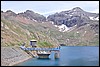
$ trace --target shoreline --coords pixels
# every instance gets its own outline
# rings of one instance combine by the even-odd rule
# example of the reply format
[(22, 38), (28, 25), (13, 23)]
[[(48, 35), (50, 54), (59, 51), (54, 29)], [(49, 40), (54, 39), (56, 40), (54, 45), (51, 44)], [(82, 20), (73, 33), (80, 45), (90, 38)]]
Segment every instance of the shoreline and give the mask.
[(30, 58), (26, 58), (22, 60), (9, 64), (9, 66), (15, 66), (19, 63), (26, 61), (32, 58), (33, 57), (28, 57)]

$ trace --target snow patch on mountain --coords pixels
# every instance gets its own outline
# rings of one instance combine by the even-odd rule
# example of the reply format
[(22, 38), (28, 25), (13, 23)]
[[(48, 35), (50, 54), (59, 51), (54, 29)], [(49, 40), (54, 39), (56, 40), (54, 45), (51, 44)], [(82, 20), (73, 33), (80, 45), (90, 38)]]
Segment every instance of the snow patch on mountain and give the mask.
[(52, 24), (54, 24), (54, 22), (50, 21), (48, 21)]
[(59, 26), (55, 25), (53, 26), (57, 27)]
[(74, 15), (69, 15), (72, 16)]
[(99, 17), (96, 17), (95, 20), (99, 20)]
[(94, 17), (88, 17), (92, 20), (94, 20)]
[(62, 24), (63, 25), (57, 25), (59, 26), (55, 25), (53, 26), (58, 27), (59, 31), (61, 32), (65, 32), (69, 30), (70, 28), (69, 29), (66, 25)]
[(93, 18), (95, 17), (88, 17), (92, 20), (99, 20), (99, 17)]

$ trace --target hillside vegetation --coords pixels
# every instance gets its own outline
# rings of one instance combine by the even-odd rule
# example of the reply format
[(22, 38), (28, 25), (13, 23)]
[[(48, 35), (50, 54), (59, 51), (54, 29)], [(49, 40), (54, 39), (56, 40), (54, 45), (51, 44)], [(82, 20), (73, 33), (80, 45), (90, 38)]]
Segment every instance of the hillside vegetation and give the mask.
[[(49, 20), (45, 20), (47, 19), (42, 15), (40, 15), (31, 11), (27, 10), (26, 12), (17, 14), (9, 10), (5, 12), (1, 11), (1, 46), (14, 46), (18, 47), (24, 43), (25, 42), (27, 47), (28, 46), (30, 45), (30, 40), (34, 40), (33, 39), (37, 40), (37, 46), (40, 47), (48, 47), (48, 48), (52, 47), (56, 47), (60, 45), (60, 44), (64, 44), (68, 46), (98, 46), (99, 44), (99, 20), (92, 20), (88, 18), (90, 17), (86, 17), (84, 21), (82, 23), (81, 20), (77, 19), (77, 17), (81, 17), (79, 16), (76, 17), (77, 13), (78, 12), (73, 12), (76, 14), (74, 15), (73, 13), (73, 17), (68, 17), (65, 15), (64, 14), (68, 12), (70, 15), (70, 11), (61, 12), (61, 16), (58, 12), (58, 14), (51, 15), (47, 18), (49, 18)], [(59, 31), (59, 26), (63, 24), (64, 23), (65, 23), (67, 28), (67, 25), (69, 25), (69, 30), (62, 32), (63, 31)], [(79, 15), (84, 13), (82, 12), (86, 13), (78, 8), (77, 7), (76, 11), (81, 11), (81, 12), (77, 14)], [(97, 18), (98, 14), (93, 14), (88, 13), (89, 15)], [(66, 19), (70, 18), (70, 20), (68, 23)], [(63, 19), (63, 14), (65, 17), (64, 22)], [(54, 20), (54, 17), (56, 21), (52, 21), (52, 17)], [(85, 14), (81, 16), (83, 17), (84, 16), (85, 18)], [(60, 19), (57, 18), (60, 17)], [(57, 27), (55, 26), (56, 24), (57, 26)], [(65, 30), (65, 28), (62, 29)], [(73, 9), (71, 12), (72, 13)], [(73, 19), (74, 17), (74, 21)], [(75, 21), (76, 19), (76, 23)], [(86, 20), (87, 19), (89, 20)], [(59, 21), (60, 20), (62, 21)]]
[[(15, 17), (10, 17), (6, 19), (2, 17), (1, 20), (1, 46), (19, 46), (23, 44), (25, 41), (27, 45), (25, 46), (29, 46), (30, 43), (28, 42), (33, 39), (37, 40), (37, 43), (38, 47), (54, 47), (58, 45), (59, 45), (58, 41), (54, 38), (49, 35), (48, 36), (48, 32), (47, 29), (50, 29), (48, 28), (46, 28), (44, 25), (45, 24), (33, 22), (32, 21), (28, 23), (30, 24), (26, 24), (28, 22), (24, 21), (27, 22), (25, 23), (20, 22), (20, 20), (16, 20)], [(22, 20), (24, 19), (20, 19)]]

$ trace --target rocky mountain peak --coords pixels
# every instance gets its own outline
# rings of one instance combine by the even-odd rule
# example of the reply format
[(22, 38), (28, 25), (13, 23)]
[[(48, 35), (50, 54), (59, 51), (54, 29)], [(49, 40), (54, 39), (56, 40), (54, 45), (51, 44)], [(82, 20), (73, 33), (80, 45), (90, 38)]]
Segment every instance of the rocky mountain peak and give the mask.
[(1, 12), (2, 13), (3, 13), (2, 9)]
[(71, 10), (75, 11), (83, 11), (80, 7), (76, 7)]
[(5, 12), (12, 12), (14, 11), (8, 10)]
[(6, 13), (12, 13), (17, 14), (13, 12), (14, 11), (8, 10), (7, 9)]
[(7, 10), (5, 13), (11, 16), (15, 16), (18, 15), (14, 12), (10, 10)]
[(26, 12), (34, 12), (31, 10), (26, 10)]
[(74, 7), (76, 8), (71, 9), (73, 10), (63, 11), (59, 13), (56, 13), (52, 15), (50, 15), (46, 18), (50, 21), (53, 21), (54, 23), (54, 25), (62, 25), (63, 24), (67, 26), (68, 27), (72, 27), (76, 25), (78, 26), (76, 27), (80, 27), (83, 26), (87, 24), (89, 24), (90, 21), (99, 21), (99, 14), (87, 12), (83, 10), (79, 7)]
[(17, 14), (19, 15), (27, 18), (31, 20), (41, 22), (46, 21), (46, 17), (44, 17), (44, 16), (34, 12), (31, 10), (26, 10), (25, 12), (19, 13)]
[(31, 10), (26, 10), (25, 14), (26, 13), (35, 13)]

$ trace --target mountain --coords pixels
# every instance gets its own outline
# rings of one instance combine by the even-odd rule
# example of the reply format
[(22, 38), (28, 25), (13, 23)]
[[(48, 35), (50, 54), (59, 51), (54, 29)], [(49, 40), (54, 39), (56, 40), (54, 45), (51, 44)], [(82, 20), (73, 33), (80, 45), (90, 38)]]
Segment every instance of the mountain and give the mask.
[[(51, 24), (49, 23), (44, 22), (46, 23), (40, 23), (40, 21), (41, 20), (36, 19), (36, 21), (29, 19), (31, 18), (35, 18), (36, 17), (34, 17), (31, 15), (35, 14), (33, 15), (37, 17), (36, 18), (39, 18), (41, 17), (44, 18), (43, 16), (32, 12), (33, 14), (31, 14), (30, 12), (31, 11), (27, 11), (25, 13), (21, 14), (17, 14), (10, 10), (9, 10), (5, 12), (1, 11), (1, 46), (8, 46), (6, 47), (11, 46), (15, 46), (17, 47), (21, 45), (25, 42), (27, 47), (28, 45), (29, 47), (29, 41), (33, 39), (37, 40), (38, 41), (37, 44), (38, 47), (55, 47), (59, 45), (59, 42), (53, 37), (47, 34), (49, 31), (49, 29), (55, 30), (57, 28), (53, 29), (51, 28), (55, 27)], [(30, 15), (28, 15), (28, 12), (30, 13), (29, 14)], [(43, 20), (41, 21), (42, 22), (43, 22)], [(27, 15), (26, 17), (27, 14), (28, 16)]]
[(46, 21), (46, 17), (44, 17), (44, 16), (34, 12), (30, 10), (26, 10), (26, 12), (22, 13), (18, 13), (18, 15), (25, 17), (31, 20), (35, 20), (39, 22), (45, 22)]
[(96, 19), (98, 22), (99, 18), (99, 14), (95, 13), (90, 13), (83, 10), (79, 7), (74, 7), (76, 8), (71, 9), (73, 10), (63, 11), (59, 13), (57, 13), (50, 15), (47, 17), (48, 21), (53, 21), (55, 25), (62, 25), (63, 24), (67, 26), (68, 27), (72, 27), (76, 25), (78, 26), (76, 27), (79, 27), (86, 24), (91, 20), (95, 21)]
[(25, 12), (17, 14), (10, 10), (9, 10), (5, 12), (1, 11), (1, 46), (18, 46), (22, 44), (24, 43), (22, 42), (26, 42), (27, 46), (29, 46), (29, 42), (31, 39), (35, 39), (39, 42), (37, 42), (38, 47), (55, 47), (61, 44), (64, 44), (68, 46), (98, 46), (99, 44), (99, 14), (95, 13), (90, 13), (85, 11), (78, 7), (77, 7), (67, 11), (61, 11), (63, 12), (53, 14), (48, 16), (47, 19), (44, 16), (34, 12), (30, 10), (26, 10)]
[(19, 17), (23, 17), (27, 19), (31, 20), (35, 22), (45, 22), (46, 21), (46, 17), (44, 17), (44, 16), (34, 12), (30, 10), (26, 10), (25, 12), (19, 13), (17, 14), (10, 10), (8, 10), (5, 12), (1, 11), (1, 14), (2, 12), (5, 16), (6, 17), (10, 16)]
[(87, 12), (83, 10), (79, 7), (76, 7), (71, 10), (65, 11), (64, 11), (50, 15), (47, 17), (48, 22), (49, 21), (52, 21), (55, 27), (59, 29), (60, 32), (63, 32), (63, 34), (57, 39), (61, 42), (59, 43), (70, 45), (68, 44), (73, 45), (77, 45), (75, 44), (80, 45), (91, 45), (89, 44), (93, 45), (95, 44), (96, 46), (99, 42), (99, 14), (97, 13), (93, 13)]

